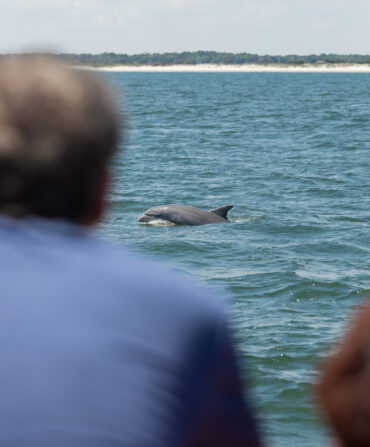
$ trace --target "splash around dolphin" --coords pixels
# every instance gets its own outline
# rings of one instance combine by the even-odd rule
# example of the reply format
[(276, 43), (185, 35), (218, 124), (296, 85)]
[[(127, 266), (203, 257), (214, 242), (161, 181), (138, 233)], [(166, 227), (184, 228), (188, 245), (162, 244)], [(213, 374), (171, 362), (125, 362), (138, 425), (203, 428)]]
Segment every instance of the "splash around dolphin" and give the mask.
[(170, 204), (168, 205), (163, 205), (151, 208), (145, 211), (138, 219), (139, 222), (149, 223), (160, 220), (172, 223), (178, 225), (189, 225), (193, 226), (200, 225), (218, 223), (225, 223), (229, 222), (227, 218), (228, 211), (234, 206), (232, 205), (227, 205), (209, 210), (203, 210), (195, 207), (175, 204)]

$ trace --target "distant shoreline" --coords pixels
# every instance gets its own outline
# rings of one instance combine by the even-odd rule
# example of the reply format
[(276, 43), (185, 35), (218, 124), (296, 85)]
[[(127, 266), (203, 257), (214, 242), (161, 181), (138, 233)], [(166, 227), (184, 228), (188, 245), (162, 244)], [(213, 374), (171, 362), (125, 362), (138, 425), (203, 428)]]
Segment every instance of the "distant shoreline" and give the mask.
[(190, 65), (166, 65), (162, 66), (142, 65), (124, 65), (102, 66), (95, 67), (89, 66), (76, 66), (85, 69), (107, 72), (197, 72), (201, 73), (206, 72), (212, 73), (223, 72), (257, 73), (261, 72), (292, 73), (370, 73), (370, 64), (319, 64), (311, 65), (307, 64), (301, 65), (269, 64), (265, 65), (255, 64), (243, 64), (239, 65), (225, 64), (194, 64)]

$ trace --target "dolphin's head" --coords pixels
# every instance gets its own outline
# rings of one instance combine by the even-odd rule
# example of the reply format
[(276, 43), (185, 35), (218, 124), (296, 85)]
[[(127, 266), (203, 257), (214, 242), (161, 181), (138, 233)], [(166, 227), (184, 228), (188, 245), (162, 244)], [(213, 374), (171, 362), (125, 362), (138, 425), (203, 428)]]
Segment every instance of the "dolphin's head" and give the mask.
[(148, 214), (144, 213), (142, 215), (138, 217), (137, 221), (140, 222), (148, 223), (156, 219), (155, 217), (147, 215)]
[(161, 218), (160, 210), (157, 208), (162, 208), (160, 207), (156, 207), (146, 210), (138, 219), (137, 218), (138, 222), (150, 223)]

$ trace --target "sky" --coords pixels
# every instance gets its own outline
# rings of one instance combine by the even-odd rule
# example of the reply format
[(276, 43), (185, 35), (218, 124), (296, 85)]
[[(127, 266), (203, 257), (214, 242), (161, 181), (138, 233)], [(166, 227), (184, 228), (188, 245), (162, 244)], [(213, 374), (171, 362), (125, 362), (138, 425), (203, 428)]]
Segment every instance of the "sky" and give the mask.
[(47, 51), (77, 53), (91, 53), (112, 52), (133, 54), (137, 53), (208, 50), (265, 54), (357, 53), (370, 55), (370, 0), (0, 0), (0, 53), (8, 53), (28, 51)]

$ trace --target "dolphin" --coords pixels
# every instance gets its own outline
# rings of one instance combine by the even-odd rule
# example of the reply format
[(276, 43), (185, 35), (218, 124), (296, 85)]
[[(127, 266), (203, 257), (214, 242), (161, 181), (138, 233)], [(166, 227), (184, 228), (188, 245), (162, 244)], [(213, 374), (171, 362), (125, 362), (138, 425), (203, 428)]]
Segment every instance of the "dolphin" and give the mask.
[(192, 226), (216, 223), (224, 223), (228, 222), (227, 215), (228, 212), (234, 205), (227, 205), (216, 208), (209, 211), (190, 206), (174, 204), (170, 204), (168, 205), (163, 205), (151, 208), (145, 211), (138, 219), (139, 222), (149, 223), (158, 219), (170, 222), (171, 223), (179, 225), (192, 225)]

